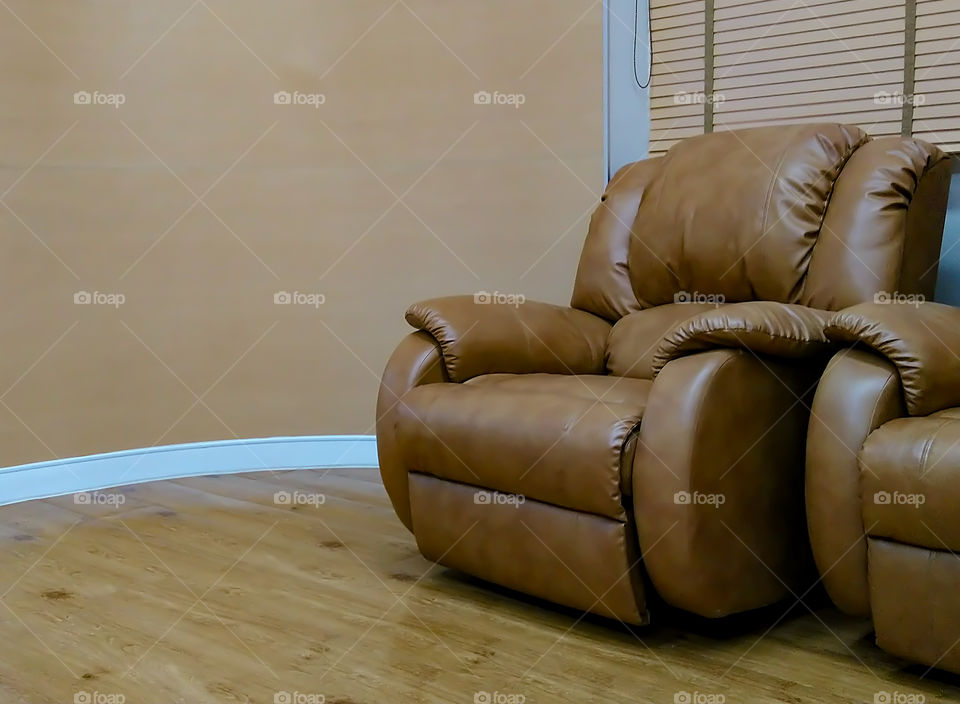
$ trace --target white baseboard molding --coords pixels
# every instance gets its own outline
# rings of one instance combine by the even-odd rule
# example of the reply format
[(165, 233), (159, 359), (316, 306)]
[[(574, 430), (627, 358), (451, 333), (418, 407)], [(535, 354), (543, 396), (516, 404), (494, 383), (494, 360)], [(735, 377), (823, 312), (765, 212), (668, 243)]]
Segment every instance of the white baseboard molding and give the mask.
[(375, 436), (365, 435), (339, 435), (260, 438), (203, 442), (153, 447), (33, 463), (0, 469), (0, 505), (138, 483), (195, 476), (287, 469), (378, 467)]

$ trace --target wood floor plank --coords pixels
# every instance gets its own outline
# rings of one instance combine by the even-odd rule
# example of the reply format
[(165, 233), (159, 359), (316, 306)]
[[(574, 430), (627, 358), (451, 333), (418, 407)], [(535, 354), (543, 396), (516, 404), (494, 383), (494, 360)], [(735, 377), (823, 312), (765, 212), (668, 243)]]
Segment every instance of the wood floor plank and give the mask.
[[(393, 702), (468, 703), (494, 692), (523, 702), (673, 702), (685, 692), (719, 702), (870, 703), (878, 692), (924, 695), (926, 702), (960, 702), (960, 690), (950, 678), (919, 677), (915, 668), (878, 650), (870, 640), (870, 625), (820, 605), (811, 613), (801, 606), (773, 627), (777, 613), (748, 628), (713, 629), (666, 615), (656, 626), (633, 630), (524, 597), (428, 563), (391, 510), (375, 469), (284, 471), (190, 478), (105, 490), (85, 504), (70, 496), (0, 507), (0, 704), (63, 704), (79, 693), (124, 696), (127, 703), (274, 702), (278, 692), (301, 693), (303, 701), (349, 704)], [(276, 493), (325, 496), (323, 503), (278, 503)]]

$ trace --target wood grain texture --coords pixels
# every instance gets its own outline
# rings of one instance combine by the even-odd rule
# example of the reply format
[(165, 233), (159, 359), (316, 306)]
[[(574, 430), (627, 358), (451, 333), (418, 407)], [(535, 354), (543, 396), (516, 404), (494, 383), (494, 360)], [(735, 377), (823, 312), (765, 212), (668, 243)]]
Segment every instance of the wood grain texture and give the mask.
[[(390, 702), (746, 702), (872, 702), (878, 692), (925, 695), (926, 702), (960, 701), (960, 688), (884, 654), (873, 645), (869, 623), (845, 618), (829, 607), (798, 608), (780, 621), (783, 609), (744, 622), (707, 627), (667, 613), (659, 625), (635, 632), (500, 590), (426, 562), (391, 511), (376, 470), (313, 470), (197, 478), (140, 485), (95, 495), (87, 505), (66, 497), (0, 507), (0, 703), (57, 704), (81, 701), (166, 703), (275, 702), (279, 693), (291, 693), (290, 701), (352, 704)], [(275, 492), (287, 492), (291, 502), (275, 502)], [(515, 697), (484, 700), (480, 692)], [(321, 494), (324, 503), (299, 503)]]

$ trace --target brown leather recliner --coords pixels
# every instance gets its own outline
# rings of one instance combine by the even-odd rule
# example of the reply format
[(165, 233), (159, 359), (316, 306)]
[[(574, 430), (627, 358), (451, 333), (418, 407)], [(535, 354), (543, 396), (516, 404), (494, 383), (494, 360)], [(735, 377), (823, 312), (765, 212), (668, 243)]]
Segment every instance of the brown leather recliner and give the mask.
[(949, 174), (939, 150), (925, 143), (897, 138), (872, 140), (856, 127), (820, 123), (709, 134), (677, 144), (666, 156), (625, 166), (611, 181), (590, 223), (570, 307), (463, 295), (420, 302), (407, 311), (406, 320), (417, 330), (402, 342), (386, 366), (379, 397), (377, 433), (381, 475), (394, 507), (427, 558), (513, 589), (636, 625), (648, 622), (648, 590), (675, 606), (713, 618), (774, 603), (806, 583), (813, 570), (804, 518), (803, 471), (808, 415), (807, 402), (833, 346), (823, 333), (829, 312), (872, 299), (878, 290), (931, 294), (935, 276), (923, 276), (939, 253)]
[(839, 352), (829, 364), (815, 397), (808, 445), (807, 498), (812, 544), (825, 587), (837, 605), (850, 614), (873, 617), (878, 646), (902, 657), (960, 673), (960, 483), (960, 309), (890, 293), (875, 303), (858, 304), (833, 316), (825, 332), (832, 339), (852, 346)]

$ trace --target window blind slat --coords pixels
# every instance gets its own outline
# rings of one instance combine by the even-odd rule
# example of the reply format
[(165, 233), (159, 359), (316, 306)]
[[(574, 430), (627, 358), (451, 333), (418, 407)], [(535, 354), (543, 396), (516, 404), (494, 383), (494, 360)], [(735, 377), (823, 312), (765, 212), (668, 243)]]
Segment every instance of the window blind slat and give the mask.
[(892, 20), (904, 17), (904, 6), (902, 0), (895, 6), (881, 7), (871, 4), (854, 10), (838, 9), (843, 3), (837, 3), (820, 7), (811, 7), (807, 6), (777, 14), (763, 15), (753, 15), (730, 20), (716, 21), (716, 33), (738, 32), (742, 34), (752, 29), (765, 31), (767, 36), (804, 31), (825, 31), (858, 24), (868, 17), (870, 21)]
[(817, 67), (849, 65), (858, 66), (866, 81), (870, 81), (870, 75), (877, 72), (873, 69), (873, 63), (887, 59), (898, 59), (901, 72), (903, 65), (903, 46), (887, 46), (855, 52), (841, 51), (832, 51), (813, 56), (761, 61), (738, 61), (733, 57), (717, 57), (717, 80), (730, 76), (743, 76), (795, 69), (800, 70)]
[[(797, 0), (715, 0), (715, 11), (717, 21), (745, 17), (773, 14), (779, 15), (788, 10), (797, 8), (800, 4)], [(901, 5), (904, 0), (861, 0), (853, 11), (867, 10), (878, 7), (893, 7)], [(840, 4), (836, 0), (803, 0), (803, 6), (820, 13), (823, 6), (835, 7)]]
[(786, 49), (793, 47), (812, 44), (819, 45), (828, 42), (849, 44), (851, 49), (856, 49), (855, 42), (864, 47), (876, 46), (887, 37), (895, 38), (896, 43), (902, 44), (904, 25), (902, 18), (895, 20), (870, 22), (833, 29), (825, 41), (819, 33), (801, 32), (792, 36), (789, 45), (785, 46), (782, 36), (774, 36), (748, 37), (741, 40), (732, 40), (733, 33), (725, 34), (723, 40), (715, 42), (715, 50), (717, 55), (775, 49)]
[(826, 54), (847, 56), (846, 62), (851, 63), (867, 62), (869, 56), (885, 56), (891, 58), (903, 55), (902, 37), (904, 24), (900, 21), (900, 29), (896, 32), (876, 33), (870, 36), (845, 39), (810, 40), (799, 42), (792, 42), (786, 46), (777, 46), (772, 48), (750, 47), (746, 45), (738, 51), (732, 51), (726, 46), (722, 52), (719, 46), (716, 56), (717, 66), (741, 63), (744, 56), (749, 56), (749, 63), (764, 62), (793, 58), (801, 58)]

